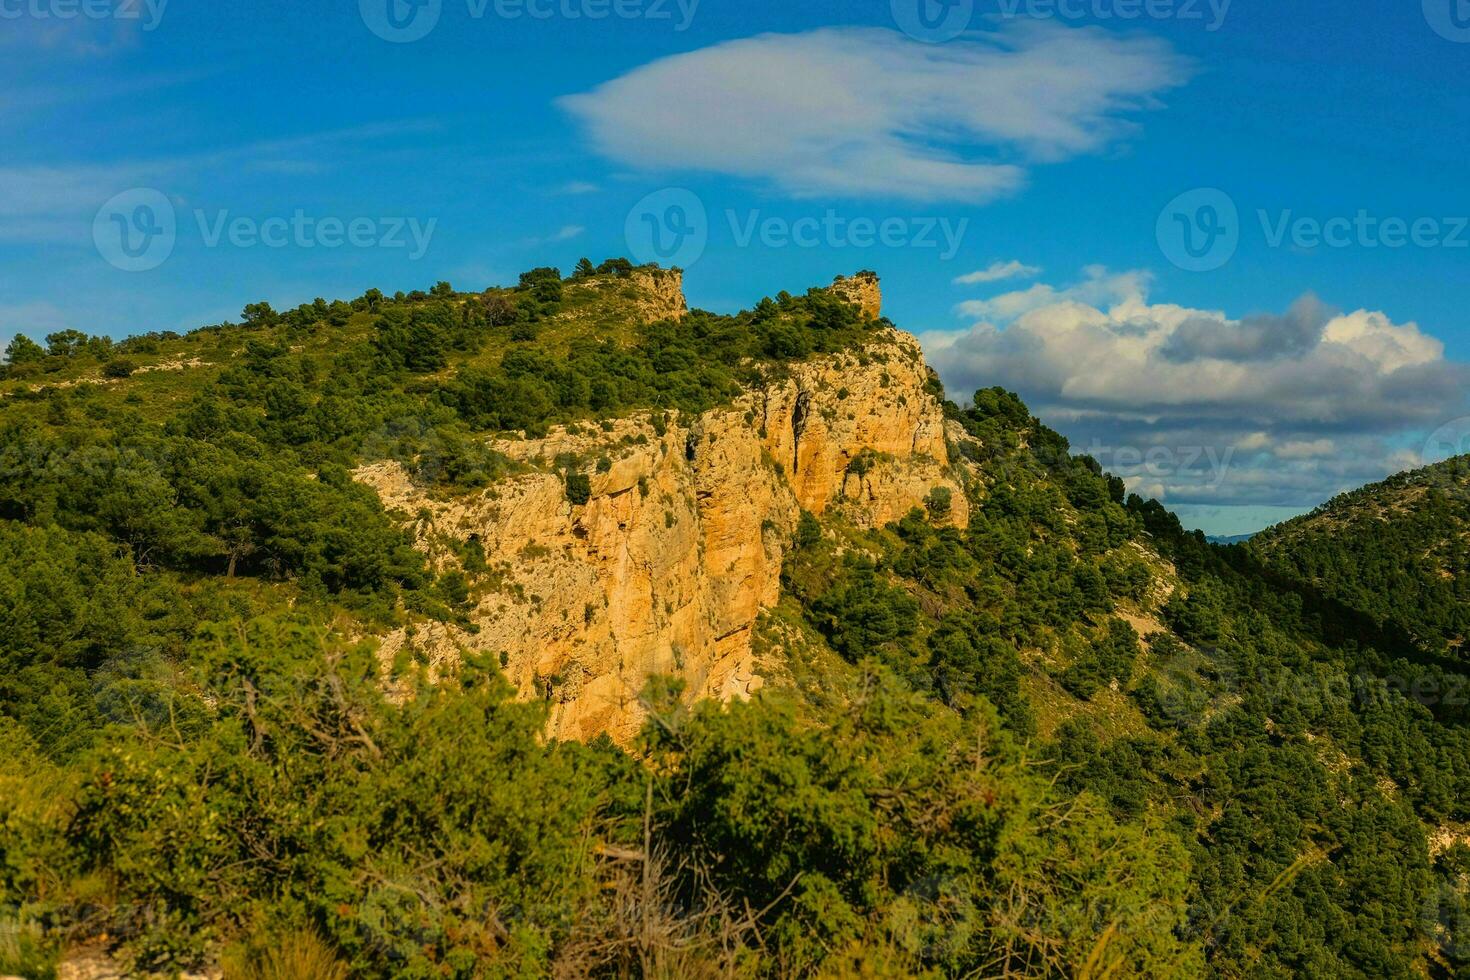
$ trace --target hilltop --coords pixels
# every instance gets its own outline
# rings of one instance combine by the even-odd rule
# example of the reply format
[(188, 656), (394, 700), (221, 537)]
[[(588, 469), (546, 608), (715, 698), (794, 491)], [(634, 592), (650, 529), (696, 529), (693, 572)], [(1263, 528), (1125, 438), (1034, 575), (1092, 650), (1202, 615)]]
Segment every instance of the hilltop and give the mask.
[(1271, 566), (1372, 617), (1379, 623), (1396, 626), (1432, 649), (1459, 652), (1470, 629), (1470, 457), (1457, 457), (1336, 497), (1309, 514), (1271, 529), (1253, 539), (1253, 547)]

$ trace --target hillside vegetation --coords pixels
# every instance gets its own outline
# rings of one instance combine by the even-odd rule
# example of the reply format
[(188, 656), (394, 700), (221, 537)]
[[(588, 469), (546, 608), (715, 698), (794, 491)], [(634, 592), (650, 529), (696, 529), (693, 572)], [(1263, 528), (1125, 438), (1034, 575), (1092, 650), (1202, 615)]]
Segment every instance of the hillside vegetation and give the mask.
[(1392, 624), (1435, 651), (1452, 651), (1457, 659), (1470, 631), (1470, 486), (1470, 457), (1458, 457), (1334, 498), (1310, 514), (1281, 525), (1254, 539), (1254, 547), (1273, 567), (1373, 617), (1379, 623)]
[(226, 977), (752, 976), (1406, 977), (1470, 975), (1470, 716), (1463, 674), (1428, 641), (1429, 614), (1398, 625), (1345, 583), (1285, 568), (1267, 547), (1214, 547), (1083, 457), (999, 386), (944, 405), (970, 518), (955, 528), (946, 492), (884, 528), (804, 513), (786, 552), (780, 601), (760, 617), (756, 640), (768, 685), (749, 700), (688, 702), (675, 681), (655, 679), (643, 693), (649, 720), (634, 745), (546, 739), (547, 702), (516, 699), (495, 658), (469, 655), (435, 675), (411, 660), (385, 669), (367, 636), (466, 620), (466, 595), (490, 575), (468, 544), (453, 570), (433, 565), (413, 546), (412, 515), (393, 513), (350, 473), (366, 461), (394, 459), (436, 496), (487, 492), (519, 466), (561, 473), (569, 499), (589, 491), (580, 461), (506, 458), (489, 439), (641, 411), (703, 411), (806, 358), (855, 349), (892, 329), (825, 290), (775, 297), (733, 317), (700, 312), (646, 321), (647, 270), (616, 260), (568, 276), (533, 269), (512, 289), (366, 296), (279, 313), (255, 303), (238, 323), (112, 342), (75, 334), (12, 347), (0, 394), (0, 971), (52, 977), (61, 959), (91, 948), (138, 972), (221, 967)]

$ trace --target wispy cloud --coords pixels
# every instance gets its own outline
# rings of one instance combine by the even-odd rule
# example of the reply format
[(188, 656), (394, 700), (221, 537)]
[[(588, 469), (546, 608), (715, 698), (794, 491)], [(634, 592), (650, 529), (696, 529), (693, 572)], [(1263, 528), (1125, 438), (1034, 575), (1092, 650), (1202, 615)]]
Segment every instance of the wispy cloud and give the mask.
[(1024, 264), (1018, 260), (996, 261), (985, 269), (975, 271), (955, 278), (954, 283), (961, 285), (971, 285), (995, 282), (1015, 278), (1031, 278), (1042, 273), (1041, 267)]
[[(3, 18), (4, 29), (0, 33), (0, 49), (8, 52), (10, 57), (65, 58), (84, 59), (111, 55), (134, 47), (142, 36), (159, 26), (167, 6), (167, 0), (140, 0), (132, 4), (118, 3), (99, 7), (95, 4), (88, 6), (89, 16), (74, 6), (72, 16), (63, 17), (47, 9), (47, 4), (35, 4), (36, 8), (48, 12), (48, 16), (27, 15), (21, 16), (11, 15)], [(21, 5), (17, 4), (11, 9), (19, 14)], [(89, 14), (96, 7), (102, 16)]]
[(555, 244), (573, 240), (583, 235), (587, 231), (583, 225), (568, 224), (547, 235), (531, 237), (525, 240), (526, 244), (535, 246), (540, 245)]
[(583, 124), (598, 150), (619, 162), (647, 169), (693, 169), (769, 180), (792, 196), (844, 195), (980, 203), (1017, 191), (1026, 181), (1028, 167), (1100, 150), (1130, 131), (1129, 114), (1158, 106), (1158, 95), (1186, 81), (1191, 64), (1161, 40), (1039, 22), (1008, 22), (995, 32), (971, 34), (944, 45), (925, 45), (892, 31), (870, 28), (830, 28), (799, 34), (765, 34), (654, 61), (589, 92), (565, 97), (559, 104)]
[(0, 242), (90, 244), (91, 215), (105, 201), (121, 191), (140, 186), (153, 187), (171, 197), (179, 197), (211, 172), (223, 168), (289, 177), (323, 173), (340, 166), (350, 153), (364, 146), (381, 146), (406, 136), (418, 137), (438, 130), (438, 124), (424, 119), (343, 128), (161, 158), (122, 160), (99, 164), (68, 163), (0, 166)]

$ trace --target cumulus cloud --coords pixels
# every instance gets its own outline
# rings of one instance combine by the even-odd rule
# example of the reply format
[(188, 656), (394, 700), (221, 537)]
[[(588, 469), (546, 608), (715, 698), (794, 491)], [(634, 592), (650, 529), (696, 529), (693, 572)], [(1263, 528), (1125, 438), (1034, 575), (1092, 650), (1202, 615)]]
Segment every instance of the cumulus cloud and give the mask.
[(960, 285), (971, 285), (995, 282), (1013, 278), (1031, 278), (1043, 272), (1040, 267), (1027, 265), (1017, 260), (993, 262), (989, 267), (957, 277), (953, 283)]
[(1130, 113), (1157, 107), (1160, 94), (1187, 81), (1191, 64), (1162, 40), (1044, 22), (1009, 21), (998, 31), (968, 35), (944, 45), (925, 45), (894, 31), (871, 28), (830, 28), (797, 34), (766, 34), (660, 59), (595, 88), (560, 100), (560, 105), (582, 124), (601, 153), (623, 163), (650, 169), (693, 169), (769, 180), (794, 197), (837, 194), (981, 203), (1021, 188), (1029, 166), (1100, 150), (1131, 131)]
[(1221, 330), (1218, 318), (1210, 317), (1187, 320), (1172, 333), (1161, 351), (1170, 360), (1183, 363), (1207, 357), (1233, 361), (1250, 361), (1300, 354), (1321, 341), (1323, 330), (1334, 315), (1332, 310), (1311, 294), (1301, 297), (1285, 314), (1259, 314), (1243, 317), (1233, 329)]
[(1446, 360), (1442, 343), (1412, 323), (1397, 323), (1381, 311), (1336, 311), (1312, 295), (1304, 296), (1283, 313), (1232, 317), (1223, 312), (1151, 302), (1148, 275), (1137, 271), (1114, 273), (1095, 266), (1066, 288), (1045, 284), (959, 305), (960, 314), (978, 321), (965, 330), (930, 333), (923, 338), (929, 357), (953, 392), (999, 384), (1019, 391), (1041, 417), (1073, 437), (1075, 449), (1092, 453), (1136, 490), (1172, 502), (1309, 508), (1329, 496), (1420, 463), (1418, 455), (1404, 448), (1413, 436), (1463, 414), (1470, 366)]

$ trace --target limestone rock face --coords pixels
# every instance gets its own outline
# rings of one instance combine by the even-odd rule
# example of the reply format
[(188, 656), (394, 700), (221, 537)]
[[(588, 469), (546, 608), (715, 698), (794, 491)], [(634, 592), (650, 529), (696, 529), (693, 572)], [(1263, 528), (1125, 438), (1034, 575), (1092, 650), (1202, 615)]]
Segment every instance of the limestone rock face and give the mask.
[(882, 315), (882, 299), (880, 282), (876, 273), (864, 271), (849, 277), (838, 277), (834, 282), (831, 291), (857, 306), (865, 318), (876, 319)]
[[(837, 507), (859, 525), (884, 524), (922, 505), (935, 486), (952, 489), (951, 522), (968, 521), (964, 494), (951, 475), (942, 410), (925, 386), (928, 376), (915, 338), (893, 331), (866, 349), (792, 366), (787, 376), (744, 394), (733, 406), (661, 420), (647, 415), (551, 432), (545, 439), (497, 441), (494, 448), (539, 468), (470, 496), (442, 502), (427, 495), (392, 461), (361, 468), (356, 476), (377, 490), (386, 506), (417, 517), (417, 541), (439, 567), (452, 567), (453, 544), (476, 539), (485, 555), (494, 587), (481, 595), (472, 615), (477, 634), (444, 626), (386, 637), (379, 651), (386, 666), (409, 647), (436, 672), (468, 649), (497, 655), (521, 696), (551, 701), (551, 736), (586, 739), (606, 731), (621, 742), (631, 738), (643, 719), (635, 697), (652, 674), (682, 676), (689, 697), (742, 697), (761, 686), (750, 645), (757, 615), (779, 599), (781, 560), (803, 508), (819, 515)], [(591, 479), (591, 496), (583, 506), (569, 502), (561, 476), (546, 463), (569, 452)]]
[(585, 290), (597, 293), (599, 302), (614, 306), (625, 304), (639, 321), (650, 323), (668, 319), (679, 320), (687, 314), (688, 308), (683, 289), (683, 271), (678, 269), (660, 269), (637, 267), (624, 277), (601, 276), (584, 280), (569, 279), (564, 287), (572, 291)]
[(630, 279), (639, 296), (637, 304), (640, 315), (650, 323), (666, 319), (681, 319), (689, 311), (683, 289), (683, 271), (678, 269), (635, 269)]

